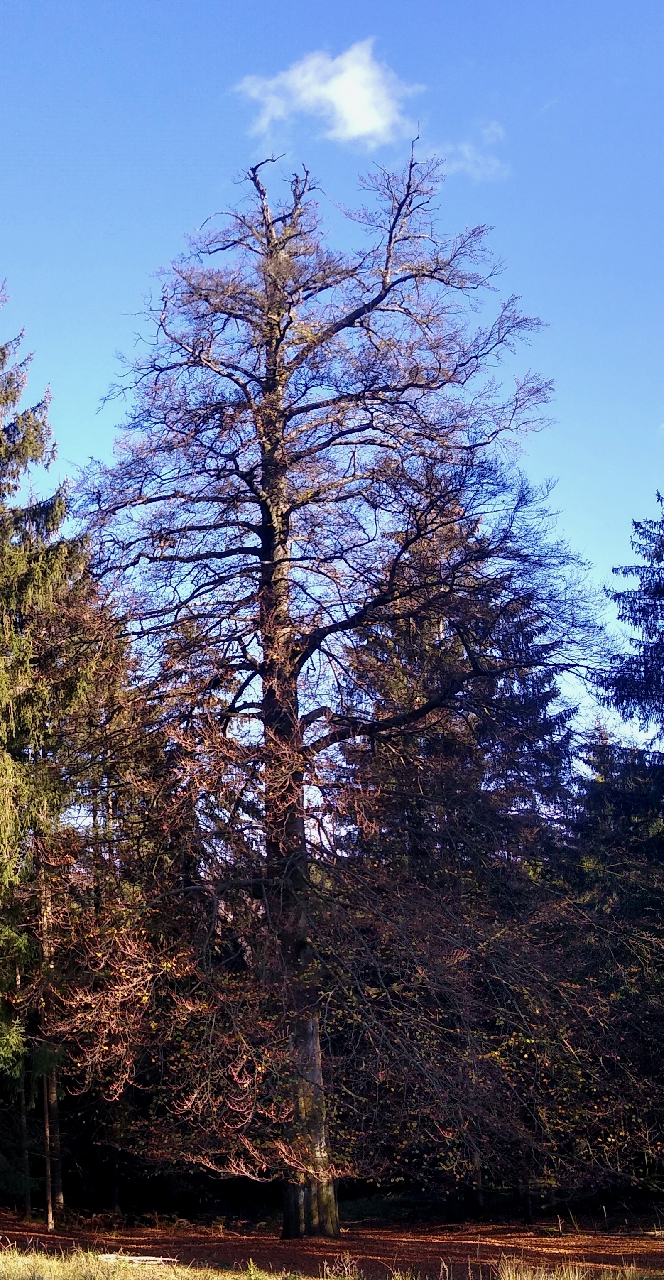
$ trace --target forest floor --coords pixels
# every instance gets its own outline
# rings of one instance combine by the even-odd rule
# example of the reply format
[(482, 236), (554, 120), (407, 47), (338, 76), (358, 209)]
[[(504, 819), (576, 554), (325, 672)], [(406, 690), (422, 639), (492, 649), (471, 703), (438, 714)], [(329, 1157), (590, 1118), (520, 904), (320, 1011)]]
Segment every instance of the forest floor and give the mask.
[(592, 1268), (627, 1267), (664, 1276), (664, 1231), (637, 1227), (622, 1234), (553, 1226), (550, 1220), (526, 1226), (522, 1224), (370, 1225), (360, 1223), (344, 1227), (340, 1240), (283, 1241), (263, 1224), (244, 1233), (191, 1225), (180, 1221), (171, 1226), (104, 1229), (93, 1222), (61, 1229), (49, 1236), (40, 1223), (25, 1223), (12, 1213), (0, 1213), (0, 1246), (13, 1245), (21, 1250), (43, 1250), (67, 1253), (78, 1248), (103, 1253), (162, 1256), (186, 1265), (209, 1266), (235, 1272), (251, 1262), (261, 1270), (315, 1277), (327, 1272), (336, 1278), (361, 1273), (368, 1280), (382, 1280), (396, 1271), (445, 1280), (493, 1280), (500, 1259), (512, 1259), (530, 1267), (564, 1268), (571, 1263), (583, 1263)]

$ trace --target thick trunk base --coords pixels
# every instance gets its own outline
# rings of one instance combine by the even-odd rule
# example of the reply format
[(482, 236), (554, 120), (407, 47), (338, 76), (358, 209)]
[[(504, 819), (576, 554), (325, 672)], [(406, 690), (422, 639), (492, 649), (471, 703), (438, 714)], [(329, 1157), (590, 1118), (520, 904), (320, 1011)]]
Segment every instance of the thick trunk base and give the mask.
[(336, 1238), (340, 1235), (336, 1190), (334, 1180), (309, 1177), (300, 1182), (284, 1184), (283, 1197), (283, 1239), (295, 1239), (313, 1236)]
[(305, 1156), (311, 1173), (296, 1175), (295, 1180), (284, 1184), (284, 1222), (282, 1239), (294, 1239), (310, 1236), (336, 1238), (340, 1235), (335, 1182), (330, 1175), (330, 1163), (327, 1143), (325, 1098), (323, 1087), (319, 1019), (316, 1013), (301, 1013), (293, 1019), (290, 1038), (296, 1072), (295, 1091), (295, 1125), (297, 1146)]

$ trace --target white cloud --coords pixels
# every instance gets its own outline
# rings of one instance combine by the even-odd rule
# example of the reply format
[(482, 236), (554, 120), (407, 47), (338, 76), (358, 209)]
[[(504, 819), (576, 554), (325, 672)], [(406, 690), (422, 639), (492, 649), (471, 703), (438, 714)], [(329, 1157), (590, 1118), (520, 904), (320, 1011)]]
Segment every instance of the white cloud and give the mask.
[(444, 148), (444, 171), (450, 175), (461, 173), (480, 181), (493, 180), (506, 177), (509, 173), (509, 167), (502, 162), (498, 157), (483, 152), (472, 143), (465, 142)]
[(271, 78), (247, 76), (235, 87), (259, 103), (261, 110), (253, 128), (254, 133), (264, 133), (275, 123), (297, 113), (321, 116), (327, 123), (325, 137), (341, 142), (361, 141), (374, 146), (415, 131), (414, 126), (402, 115), (401, 104), (404, 97), (418, 90), (418, 86), (405, 86), (391, 69), (374, 58), (371, 38), (354, 44), (336, 58), (322, 52), (312, 52), (284, 71)]
[(505, 178), (509, 175), (511, 169), (500, 158), (487, 149), (504, 141), (506, 136), (504, 129), (497, 121), (493, 121), (481, 130), (481, 136), (484, 146), (481, 147), (470, 141), (447, 145), (441, 148), (441, 152), (444, 157), (444, 168), (446, 173), (450, 175), (462, 173), (478, 181), (487, 181)]

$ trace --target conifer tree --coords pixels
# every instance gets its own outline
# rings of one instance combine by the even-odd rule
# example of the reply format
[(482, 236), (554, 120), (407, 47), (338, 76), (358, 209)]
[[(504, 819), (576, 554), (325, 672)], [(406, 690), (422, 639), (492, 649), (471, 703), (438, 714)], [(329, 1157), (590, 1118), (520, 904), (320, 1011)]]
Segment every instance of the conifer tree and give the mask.
[[(62, 646), (53, 649), (53, 620), (60, 616), (62, 604), (83, 572), (85, 557), (83, 542), (61, 535), (67, 506), (62, 485), (45, 500), (25, 495), (32, 468), (48, 466), (54, 456), (47, 416), (48, 396), (30, 408), (20, 406), (30, 360), (17, 360), (20, 338), (0, 345), (0, 908), (2, 912), (0, 964), (9, 1013), (2, 1023), (2, 1067), (6, 1077), (14, 1077), (20, 1094), (22, 1143), (27, 1132), (24, 1117), (27, 1043), (25, 1037), (26, 985), (40, 972), (43, 1004), (48, 988), (53, 945), (49, 919), (49, 866), (45, 851), (68, 791), (53, 754), (53, 727), (59, 709), (71, 700), (79, 673), (66, 662)], [(43, 1060), (45, 1098), (50, 1097), (50, 1123), (56, 1148), (56, 1199), (61, 1198), (57, 1161), (57, 1083), (54, 1062)], [(26, 1212), (29, 1208), (29, 1171), (27, 1150), (21, 1151)]]
[(635, 631), (631, 641), (631, 652), (618, 655), (599, 681), (608, 701), (624, 715), (636, 717), (644, 727), (653, 727), (658, 733), (664, 730), (664, 500), (658, 492), (657, 498), (661, 513), (659, 518), (633, 522), (632, 546), (640, 561), (631, 565), (615, 568), (613, 573), (624, 578), (636, 578), (639, 585), (611, 593), (611, 597), (617, 606), (619, 619)]
[[(371, 986), (386, 993), (381, 1019), (379, 997), (373, 1000), (374, 1037), (382, 1039), (382, 1076), (391, 1082), (376, 1118), (374, 1157), (393, 1136), (389, 1126), (409, 1128), (414, 1148), (398, 1153), (424, 1170), (447, 1167), (482, 1191), (482, 1164), (493, 1174), (525, 1180), (534, 1147), (540, 1164), (545, 1143), (536, 1121), (531, 1127), (524, 1117), (537, 1114), (536, 1085), (520, 1067), (514, 1045), (530, 1036), (531, 1047), (537, 1039), (535, 1009), (547, 1005), (544, 965), (533, 938), (532, 922), (546, 907), (538, 873), (552, 851), (551, 814), (567, 791), (570, 768), (570, 710), (560, 706), (558, 688), (540, 655), (547, 629), (532, 591), (517, 584), (506, 567), (503, 575), (488, 574), (460, 604), (463, 615), (457, 622), (485, 675), (410, 727), (388, 729), (369, 743), (351, 742), (344, 749), (346, 768), (330, 778), (326, 823), (329, 831), (334, 821), (343, 858), (365, 882), (389, 884), (401, 914), (408, 911), (407, 933), (376, 949)], [(438, 614), (435, 608), (394, 626), (379, 625), (348, 655), (349, 695), (377, 717), (394, 718), (450, 681), (465, 656), (446, 601)], [(419, 1047), (408, 1067), (394, 1044), (392, 1070), (388, 1069), (389, 1005), (399, 1012), (393, 1028)], [(360, 1094), (358, 1062), (369, 1057), (358, 1030), (356, 1053), (344, 1086)], [(406, 996), (409, 944), (423, 983)], [(515, 659), (508, 672), (497, 669), (497, 654)], [(418, 917), (430, 922), (430, 938), (422, 937)], [(414, 1086), (408, 1100), (398, 1072)], [(418, 1129), (429, 1138), (415, 1144)], [(468, 959), (455, 965), (454, 953)]]
[(569, 1117), (570, 1134), (581, 1129), (592, 1149), (597, 1180), (619, 1185), (628, 1181), (660, 1188), (660, 1138), (664, 1116), (658, 1081), (664, 1039), (662, 894), (664, 890), (664, 755), (650, 748), (622, 743), (599, 725), (580, 748), (575, 786), (549, 871), (569, 903), (564, 934), (566, 961), (583, 995), (575, 1018), (580, 1026), (585, 1009), (595, 1027), (578, 1062), (585, 1062)]

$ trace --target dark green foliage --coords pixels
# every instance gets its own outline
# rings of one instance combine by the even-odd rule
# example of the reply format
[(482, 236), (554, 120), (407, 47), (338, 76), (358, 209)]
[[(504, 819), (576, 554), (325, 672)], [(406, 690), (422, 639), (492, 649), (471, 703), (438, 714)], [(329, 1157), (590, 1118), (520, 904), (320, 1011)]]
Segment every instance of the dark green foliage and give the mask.
[(0, 346), (0, 992), (0, 1080), (10, 1108), (0, 1183), (6, 1194), (23, 1192), (29, 1210), (30, 1180), (26, 1137), (33, 1128), (25, 1113), (27, 1077), (31, 1089), (40, 1073), (37, 1054), (52, 965), (45, 849), (72, 791), (54, 753), (61, 712), (71, 702), (78, 679), (64, 619), (71, 594), (81, 584), (85, 560), (83, 542), (61, 536), (61, 528), (67, 511), (63, 487), (42, 501), (26, 494), (32, 467), (48, 466), (54, 455), (47, 418), (48, 398), (29, 408), (21, 408), (29, 361), (17, 362), (18, 339)]
[(626, 590), (613, 592), (611, 597), (617, 606), (620, 619), (636, 631), (637, 635), (631, 642), (632, 652), (615, 658), (608, 672), (601, 677), (600, 684), (609, 702), (626, 716), (636, 716), (644, 727), (650, 726), (660, 732), (664, 725), (664, 500), (658, 493), (658, 500), (662, 513), (657, 520), (633, 521), (632, 547), (641, 559), (639, 563), (614, 569), (614, 573), (626, 578), (638, 578), (638, 586)]
[(664, 886), (664, 756), (649, 750), (623, 746), (599, 730), (580, 753), (576, 794), (568, 806), (569, 825), (549, 872), (569, 903), (562, 939), (569, 969), (578, 992), (577, 1026), (583, 1021), (583, 1010), (593, 1010), (592, 1038), (587, 1039), (579, 1062), (583, 1067), (578, 1095), (570, 1101), (579, 1113), (585, 1108), (584, 1126), (595, 1176), (634, 1185), (662, 1186), (661, 1162), (663, 1153), (664, 1109), (658, 1082), (664, 1048), (664, 934), (661, 909)]
[[(54, 662), (53, 631), (64, 596), (83, 569), (84, 555), (82, 542), (60, 536), (66, 512), (65, 491), (60, 487), (49, 499), (18, 501), (33, 466), (48, 466), (53, 456), (47, 417), (48, 399), (24, 410), (19, 406), (27, 378), (28, 362), (15, 362), (19, 339), (0, 347), (0, 845), (3, 881), (8, 884), (17, 874), (25, 834), (57, 807), (52, 773), (42, 767), (57, 702), (61, 701), (70, 677), (63, 663)], [(45, 632), (51, 627), (50, 645), (44, 645)]]

